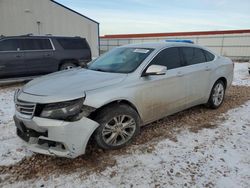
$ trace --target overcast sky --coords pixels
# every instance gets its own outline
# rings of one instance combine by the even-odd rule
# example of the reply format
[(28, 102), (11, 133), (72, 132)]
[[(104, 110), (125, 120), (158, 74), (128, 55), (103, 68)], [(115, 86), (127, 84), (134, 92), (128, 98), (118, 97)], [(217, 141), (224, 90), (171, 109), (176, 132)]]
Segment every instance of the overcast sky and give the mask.
[(167, 32), (197, 31), (212, 30), (246, 29), (250, 29), (250, 0), (72, 0), (57, 0), (58, 2), (87, 16), (95, 20), (100, 23), (101, 35), (110, 34), (144, 33)]

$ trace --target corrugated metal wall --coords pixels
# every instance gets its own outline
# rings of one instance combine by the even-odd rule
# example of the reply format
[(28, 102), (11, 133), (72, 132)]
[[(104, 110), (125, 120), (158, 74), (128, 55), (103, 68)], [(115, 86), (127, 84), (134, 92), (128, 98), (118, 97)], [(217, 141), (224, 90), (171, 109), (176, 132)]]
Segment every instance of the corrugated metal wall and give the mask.
[(91, 47), (93, 57), (97, 57), (99, 54), (99, 28), (98, 23), (77, 14), (49, 0), (0, 0), (0, 35), (10, 36), (15, 35), (22, 35), (31, 33), (35, 35), (43, 35), (48, 34), (64, 36), (80, 36), (86, 38), (89, 43)]
[(188, 39), (193, 41), (197, 44), (199, 44), (207, 47), (218, 54), (226, 56), (236, 60), (250, 60), (250, 33), (245, 33), (247, 34), (235, 34), (213, 35), (202, 35), (194, 36), (186, 37), (188, 36), (168, 37), (159, 37), (135, 38), (117, 39), (101, 38), (100, 44), (101, 52), (102, 53), (106, 52), (115, 47), (128, 44), (135, 43), (156, 42), (163, 41), (167, 39)]

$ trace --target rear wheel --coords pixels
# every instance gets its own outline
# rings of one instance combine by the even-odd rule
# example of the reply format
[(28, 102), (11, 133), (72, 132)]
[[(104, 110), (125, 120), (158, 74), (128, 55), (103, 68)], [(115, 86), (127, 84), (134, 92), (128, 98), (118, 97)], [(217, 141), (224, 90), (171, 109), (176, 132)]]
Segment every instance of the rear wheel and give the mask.
[(217, 108), (223, 103), (225, 94), (225, 85), (223, 81), (219, 80), (214, 84), (214, 85), (211, 92), (209, 100), (207, 104), (210, 108), (215, 109)]
[(76, 67), (77, 66), (73, 63), (69, 62), (67, 62), (63, 63), (60, 67), (59, 70), (68, 70)]
[(140, 122), (139, 117), (137, 113), (134, 109), (129, 106), (125, 105), (121, 105), (117, 104), (118, 105), (113, 105), (104, 109), (97, 115), (96, 120), (100, 125), (96, 131), (95, 134), (95, 139), (99, 147), (103, 148), (104, 149), (117, 149), (129, 144), (138, 133), (139, 131), (139, 124)]

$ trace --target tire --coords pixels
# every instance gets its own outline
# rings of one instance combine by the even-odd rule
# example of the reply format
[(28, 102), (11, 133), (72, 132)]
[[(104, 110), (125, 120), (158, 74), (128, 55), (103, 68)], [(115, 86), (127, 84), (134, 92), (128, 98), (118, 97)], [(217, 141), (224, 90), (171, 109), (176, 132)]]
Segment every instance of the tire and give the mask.
[(134, 109), (127, 105), (119, 104), (115, 104), (117, 105), (112, 105), (107, 107), (100, 112), (96, 117), (95, 119), (100, 125), (95, 132), (94, 138), (98, 146), (103, 149), (118, 149), (123, 147), (129, 144), (139, 132), (140, 126), (140, 119), (137, 113)]
[(223, 81), (222, 80), (218, 80), (214, 85), (211, 91), (209, 100), (208, 101), (207, 106), (213, 109), (216, 109), (220, 107), (224, 100), (225, 92), (225, 85)]
[(68, 62), (61, 64), (61, 66), (59, 68), (60, 72), (62, 70), (68, 70), (76, 67), (76, 64), (69, 62)]

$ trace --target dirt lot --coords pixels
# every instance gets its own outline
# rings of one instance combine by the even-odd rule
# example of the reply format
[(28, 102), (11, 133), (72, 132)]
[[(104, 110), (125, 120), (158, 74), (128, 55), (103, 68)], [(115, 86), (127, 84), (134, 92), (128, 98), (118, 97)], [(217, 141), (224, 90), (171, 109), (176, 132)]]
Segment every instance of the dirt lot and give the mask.
[(55, 175), (59, 175), (63, 173), (70, 173), (75, 172), (84, 168), (84, 172), (82, 176), (86, 173), (99, 172), (108, 167), (117, 164), (114, 156), (129, 153), (133, 153), (133, 147), (151, 142), (146, 148), (140, 148), (146, 152), (151, 152), (154, 148), (155, 143), (162, 139), (167, 139), (176, 140), (175, 134), (184, 129), (188, 129), (194, 132), (196, 132), (201, 129), (208, 128), (213, 128), (217, 126), (217, 121), (224, 119), (220, 115), (226, 112), (230, 109), (238, 107), (250, 99), (250, 88), (242, 86), (233, 86), (228, 91), (225, 99), (225, 103), (217, 110), (210, 110), (203, 106), (199, 106), (179, 113), (161, 120), (142, 128), (141, 133), (130, 147), (114, 151), (104, 151), (96, 147), (93, 143), (89, 144), (88, 152), (86, 155), (73, 160), (58, 158), (36, 154), (30, 157), (27, 157), (18, 163), (10, 166), (0, 166), (0, 174), (11, 174), (3, 180), (11, 182), (18, 180), (24, 180), (41, 177), (48, 178), (51, 174)]
[[(154, 187), (169, 186), (173, 183), (177, 182), (178, 178), (183, 177), (184, 180), (189, 173), (191, 178), (188, 183), (180, 184), (183, 186), (195, 186), (201, 174), (196, 171), (199, 166), (195, 163), (189, 163), (187, 160), (186, 174), (179, 174), (180, 172), (175, 173), (175, 178), (171, 176), (176, 169), (173, 165), (174, 159), (167, 161), (162, 159), (159, 164), (163, 165), (169, 161), (173, 167), (169, 169), (161, 175), (155, 175), (159, 168), (149, 173), (139, 162), (132, 163), (131, 160), (136, 160), (137, 155), (153, 156), (163, 158), (164, 155), (169, 156), (185, 150), (188, 146), (181, 142), (180, 136), (183, 132), (193, 136), (192, 138), (195, 143), (203, 142), (208, 139), (202, 146), (198, 144), (191, 148), (192, 151), (187, 150), (187, 152), (191, 152), (192, 156), (187, 159), (191, 161), (200, 149), (204, 147), (202, 153), (206, 152), (206, 142), (213, 148), (218, 145), (217, 141), (233, 134), (233, 131), (228, 131), (225, 136), (221, 136), (230, 128), (221, 129), (223, 122), (230, 118), (230, 115), (225, 114), (228, 110), (237, 108), (250, 100), (250, 87), (244, 86), (233, 86), (227, 91), (224, 104), (218, 110), (212, 110), (202, 106), (198, 106), (163, 119), (142, 128), (140, 134), (130, 146), (116, 151), (104, 151), (97, 148), (94, 142), (90, 142), (87, 150), (87, 154), (72, 160), (47, 156), (37, 154), (29, 155), (25, 155), (19, 162), (8, 165), (0, 165), (0, 186), (8, 186), (23, 187), (31, 183), (37, 186), (44, 186), (45, 182), (52, 182), (58, 178), (59, 183), (55, 186), (66, 186), (66, 183), (61, 183), (62, 179), (60, 176), (67, 177), (76, 174), (75, 178), (68, 180), (75, 183), (77, 178), (81, 178), (78, 183), (79, 185), (86, 180), (90, 181), (89, 185), (94, 186), (93, 182), (99, 180), (92, 180), (99, 177), (107, 179), (101, 181), (106, 183), (112, 180), (112, 182), (106, 186), (115, 185), (123, 185), (120, 187), (127, 187), (128, 175), (120, 174), (126, 171), (120, 163), (126, 163), (132, 169), (136, 169), (141, 172), (138, 168), (146, 172), (141, 176), (151, 177), (150, 183), (146, 181), (146, 184), (154, 185)], [(202, 131), (209, 132), (209, 130), (214, 130), (215, 134), (219, 134), (210, 144), (210, 133), (206, 134), (206, 139), (199, 141), (199, 135)], [(170, 140), (172, 144), (164, 149), (173, 147), (177, 149), (170, 149), (163, 155), (159, 149), (159, 143)], [(6, 117), (6, 111), (13, 111), (9, 107), (10, 101), (2, 99), (6, 106), (4, 111), (0, 112), (0, 116)], [(250, 122), (248, 118), (243, 124), (241, 129), (247, 133)], [(2, 118), (0, 125), (6, 126), (11, 120), (7, 118)], [(212, 182), (204, 182), (200, 185), (207, 187), (213, 187), (216, 185)], [(26, 153), (25, 148), (19, 147), (14, 152), (14, 154), (19, 153)], [(245, 77), (240, 80), (238, 75), (236, 81), (239, 83), (246, 82)], [(240, 116), (239, 119), (230, 120), (231, 123), (239, 124)], [(221, 176), (229, 176), (230, 172), (225, 170)], [(223, 149), (223, 153), (226, 149), (224, 143), (217, 146)], [(28, 184), (18, 185), (19, 181), (28, 181)], [(220, 168), (213, 164), (213, 168), (222, 171)], [(124, 156), (134, 156), (136, 158), (128, 159)], [(226, 144), (232, 144), (234, 141), (227, 140)], [(220, 160), (225, 162), (225, 159), (221, 156)], [(215, 157), (209, 154), (206, 158)], [(167, 183), (162, 177), (166, 179), (170, 178)], [(6, 90), (6, 96), (11, 94)], [(245, 147), (240, 144), (236, 147)], [(128, 185), (133, 187), (133, 182)], [(147, 161), (145, 157), (141, 161)], [(207, 169), (209, 174), (212, 170)], [(134, 178), (130, 181), (137, 181)], [(250, 143), (249, 139), (245, 142)], [(246, 164), (249, 166), (249, 160)], [(138, 185), (144, 185), (139, 182)], [(177, 155), (182, 157), (182, 154)], [(121, 179), (117, 180), (118, 176)]]

